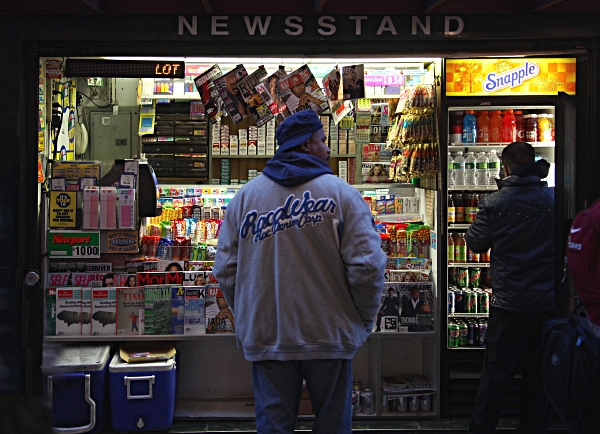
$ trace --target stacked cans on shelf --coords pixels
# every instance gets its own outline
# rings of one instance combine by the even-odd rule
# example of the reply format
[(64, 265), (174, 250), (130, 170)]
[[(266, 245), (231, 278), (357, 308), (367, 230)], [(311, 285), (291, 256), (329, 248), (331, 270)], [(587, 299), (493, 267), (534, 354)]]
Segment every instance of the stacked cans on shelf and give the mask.
[(461, 288), (454, 286), (450, 286), (448, 290), (448, 314), (489, 314), (489, 309), (491, 293), (491, 290), (478, 288)]
[(451, 319), (448, 324), (448, 347), (482, 346), (486, 346), (486, 339), (488, 323), (487, 319), (469, 319), (467, 320), (461, 318), (457, 319)]

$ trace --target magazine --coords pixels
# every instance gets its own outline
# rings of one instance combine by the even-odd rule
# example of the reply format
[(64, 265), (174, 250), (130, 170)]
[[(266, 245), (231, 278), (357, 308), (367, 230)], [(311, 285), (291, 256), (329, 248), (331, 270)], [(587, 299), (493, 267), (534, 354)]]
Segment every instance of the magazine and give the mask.
[(386, 376), (381, 378), (381, 389), (388, 395), (424, 395), (435, 393), (435, 390), (424, 376), (420, 375), (398, 375), (396, 376)]
[(172, 286), (168, 285), (150, 285), (144, 287), (144, 334), (149, 335), (168, 335), (172, 333), (172, 319), (171, 310)]
[(185, 286), (201, 286), (206, 285), (212, 283), (217, 283), (211, 271), (184, 271), (183, 284)]
[(117, 315), (116, 334), (120, 336), (125, 335), (140, 335), (144, 333), (142, 325), (144, 313), (144, 287), (129, 287), (117, 288)]
[(387, 183), (391, 182), (389, 178), (389, 172), (390, 162), (363, 162), (362, 165), (361, 171), (363, 183)]
[(171, 334), (184, 334), (184, 324), (185, 302), (185, 291), (183, 286), (171, 286), (171, 291), (172, 295), (171, 302)]
[(264, 66), (260, 66), (256, 71), (244, 78), (238, 81), (237, 86), (246, 104), (258, 127), (266, 124), (269, 120), (273, 119), (274, 115), (267, 104), (262, 98), (260, 93), (256, 90), (256, 86), (267, 77), (267, 72)]
[(325, 96), (307, 65), (304, 65), (278, 81), (276, 85), (277, 90), (283, 99), (290, 113), (295, 113), (302, 110), (310, 109), (319, 114), (328, 108), (328, 104)]
[(248, 74), (243, 65), (239, 65), (224, 75), (214, 80), (214, 83), (224, 103), (225, 108), (231, 117), (234, 123), (238, 123), (250, 115), (248, 108), (245, 103), (237, 86), (238, 81), (247, 76)]
[(207, 333), (206, 332), (205, 301), (206, 287), (204, 286), (189, 286), (184, 288), (185, 292), (184, 328), (184, 334), (188, 335), (203, 334)]
[(204, 105), (206, 115), (210, 118), (211, 123), (215, 123), (222, 115), (223, 102), (219, 94), (214, 85), (214, 80), (222, 76), (222, 73), (218, 65), (215, 64), (205, 72), (194, 79), (194, 83)]
[(114, 277), (114, 283), (116, 287), (133, 287), (138, 286), (137, 283), (137, 275), (135, 274), (115, 274)]
[(218, 284), (211, 284), (206, 287), (205, 309), (206, 321), (206, 334), (225, 333), (231, 333), (235, 331), (235, 323), (233, 315), (220, 289)]
[(343, 99), (359, 99), (365, 97), (364, 76), (364, 64), (358, 65), (342, 66)]
[[(385, 307), (385, 299), (391, 294), (398, 297), (399, 327), (399, 331), (417, 332), (434, 330), (434, 307), (433, 282), (384, 282), (384, 287), (382, 293), (382, 308)], [(388, 315), (385, 311), (377, 316)]]
[(339, 68), (335, 67), (329, 74), (324, 77), (322, 81), (325, 92), (334, 123), (337, 125), (341, 119), (353, 110), (353, 103), (349, 100), (343, 100), (343, 95), (341, 92), (341, 77)]
[(286, 76), (287, 74), (283, 66), (280, 66), (278, 70), (273, 74), (255, 86), (255, 88), (269, 108), (269, 109), (279, 124), (281, 122), (290, 115), (286, 105), (276, 89), (276, 84), (278, 80)]

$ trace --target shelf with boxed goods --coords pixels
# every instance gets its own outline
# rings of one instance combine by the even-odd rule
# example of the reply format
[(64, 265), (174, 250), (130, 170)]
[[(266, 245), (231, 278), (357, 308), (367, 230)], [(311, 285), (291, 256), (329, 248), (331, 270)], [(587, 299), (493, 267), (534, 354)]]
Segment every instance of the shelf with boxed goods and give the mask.
[(203, 104), (199, 101), (184, 101), (174, 100), (155, 105), (155, 125), (152, 133), (143, 134), (141, 138), (142, 146), (142, 152), (153, 168), (158, 178), (193, 178), (206, 181), (208, 177), (209, 166), (208, 161), (208, 134)]

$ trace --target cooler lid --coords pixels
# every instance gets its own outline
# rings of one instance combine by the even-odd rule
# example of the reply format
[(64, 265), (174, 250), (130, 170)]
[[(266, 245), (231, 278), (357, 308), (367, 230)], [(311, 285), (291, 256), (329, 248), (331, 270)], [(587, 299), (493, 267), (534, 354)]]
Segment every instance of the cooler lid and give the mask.
[(128, 372), (128, 373), (135, 372), (147, 372), (168, 371), (174, 369), (175, 363), (173, 357), (167, 360), (163, 360), (150, 362), (142, 362), (128, 363), (122, 360), (117, 351), (112, 359), (109, 366), (109, 372), (121, 373)]
[(55, 357), (51, 366), (44, 366), (44, 370), (50, 369), (62, 371), (98, 371), (104, 368), (110, 356), (110, 345), (95, 345), (91, 346), (83, 345), (78, 346), (67, 346), (57, 349)]

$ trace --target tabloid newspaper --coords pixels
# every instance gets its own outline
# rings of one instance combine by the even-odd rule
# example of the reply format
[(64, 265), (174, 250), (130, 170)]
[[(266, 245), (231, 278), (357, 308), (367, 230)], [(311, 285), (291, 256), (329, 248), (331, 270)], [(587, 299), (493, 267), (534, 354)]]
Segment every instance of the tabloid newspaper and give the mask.
[(276, 86), (277, 81), (287, 75), (287, 73), (282, 65), (277, 71), (255, 86), (255, 88), (269, 108), (279, 124), (281, 122), (290, 115), (289, 111), (281, 96), (277, 91)]
[(215, 64), (205, 72), (196, 77), (194, 81), (197, 90), (205, 107), (206, 113), (212, 123), (215, 123), (221, 117), (223, 108), (223, 102), (219, 93), (213, 83), (215, 79), (221, 77), (222, 73), (218, 65)]
[(343, 96), (341, 90), (341, 77), (339, 68), (335, 67), (329, 74), (324, 77), (322, 81), (325, 92), (334, 123), (337, 125), (341, 119), (349, 113), (353, 108), (353, 103), (349, 100), (343, 100)]
[(214, 80), (214, 83), (224, 103), (225, 108), (231, 117), (234, 123), (238, 123), (250, 115), (248, 108), (243, 99), (237, 86), (238, 81), (247, 76), (248, 74), (243, 65), (239, 65), (222, 76)]
[(358, 65), (342, 66), (343, 99), (359, 99), (365, 97), (364, 76), (364, 64)]
[(422, 395), (433, 394), (435, 390), (424, 376), (420, 375), (398, 375), (396, 376), (386, 376), (381, 378), (381, 387), (384, 392), (389, 395)]
[(256, 86), (266, 78), (268, 74), (264, 66), (260, 66), (256, 71), (246, 77), (239, 80), (237, 86), (247, 106), (250, 113), (254, 119), (258, 127), (266, 124), (269, 120), (273, 119), (274, 115), (267, 104), (263, 99), (260, 93), (256, 90)]
[(283, 99), (290, 113), (292, 114), (305, 109), (310, 109), (319, 114), (328, 108), (328, 104), (325, 96), (309, 68), (308, 65), (304, 65), (278, 81), (276, 85), (277, 90)]

